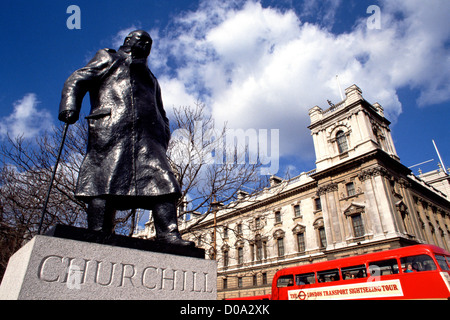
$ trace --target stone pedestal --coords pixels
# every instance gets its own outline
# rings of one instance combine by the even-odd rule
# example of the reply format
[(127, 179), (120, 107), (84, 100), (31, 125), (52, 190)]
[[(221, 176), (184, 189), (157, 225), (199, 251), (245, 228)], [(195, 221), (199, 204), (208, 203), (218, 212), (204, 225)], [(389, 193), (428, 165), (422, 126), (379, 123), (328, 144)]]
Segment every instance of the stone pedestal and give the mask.
[(11, 257), (0, 288), (0, 299), (22, 299), (26, 300), (39, 299), (63, 300), (74, 299), (105, 300), (117, 299), (124, 300), (205, 300), (216, 299), (217, 295), (216, 284), (217, 274), (216, 261), (209, 260), (193, 257), (134, 249), (103, 244), (40, 235), (35, 237)]

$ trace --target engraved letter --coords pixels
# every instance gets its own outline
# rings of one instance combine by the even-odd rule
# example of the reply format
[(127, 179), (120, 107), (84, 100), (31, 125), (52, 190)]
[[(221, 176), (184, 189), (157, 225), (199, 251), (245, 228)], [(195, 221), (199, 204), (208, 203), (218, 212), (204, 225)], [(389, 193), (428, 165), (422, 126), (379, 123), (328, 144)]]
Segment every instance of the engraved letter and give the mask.
[(213, 289), (210, 290), (212, 291), (207, 291), (208, 285), (208, 273), (206, 273), (204, 272), (205, 279), (204, 286), (204, 292), (211, 293), (213, 292)]
[(185, 291), (186, 283), (186, 279), (187, 281), (186, 276), (186, 271), (182, 270), (183, 274), (182, 281), (182, 287), (181, 291)]
[(152, 269), (156, 271), (157, 274), (157, 268), (152, 266), (145, 268), (142, 274), (142, 284), (145, 288), (150, 289), (155, 289), (156, 287), (156, 283), (152, 286), (145, 284), (147, 283), (146, 281), (147, 277), (146, 276), (148, 271)]
[(172, 281), (172, 287), (173, 288), (169, 289), (173, 291), (175, 289), (175, 285), (176, 277), (177, 270), (172, 270), (173, 274), (173, 277), (165, 277), (165, 273), (166, 269), (162, 269), (161, 284), (161, 289), (165, 289), (164, 283), (165, 284), (164, 280), (168, 280)]
[[(124, 286), (124, 282), (125, 278), (128, 278), (132, 286), (134, 287), (134, 285), (132, 281), (132, 279), (135, 275), (136, 273), (134, 265), (128, 264), (122, 264), (122, 273), (121, 282), (119, 286), (120, 287)], [(130, 267), (132, 275), (126, 275), (127, 271), (126, 273), (127, 268), (125, 267)]]
[(113, 279), (113, 275), (115, 270), (116, 263), (111, 263), (111, 266), (109, 274), (109, 279), (107, 283), (100, 283), (99, 278), (100, 280), (100, 274), (101, 264), (104, 262), (98, 261), (97, 262), (97, 266), (95, 274), (95, 283), (96, 283), (102, 286), (107, 286), (111, 285)]
[(192, 271), (193, 277), (193, 283), (192, 290), (190, 291), (197, 292), (202, 292), (202, 291), (201, 287), (200, 290), (196, 290), (197, 278), (197, 272), (193, 271)]
[[(39, 266), (38, 271), (38, 278), (43, 281), (46, 282), (55, 282), (59, 280), (61, 276), (57, 275), (56, 278), (49, 278), (45, 277), (44, 272), (44, 268), (47, 267), (47, 262), (52, 259), (56, 259), (60, 261), (61, 265), (62, 263), (63, 257), (57, 256), (48, 256), (43, 259), (42, 260)], [(48, 269), (55, 269), (53, 268), (55, 267), (51, 268), (49, 265)]]

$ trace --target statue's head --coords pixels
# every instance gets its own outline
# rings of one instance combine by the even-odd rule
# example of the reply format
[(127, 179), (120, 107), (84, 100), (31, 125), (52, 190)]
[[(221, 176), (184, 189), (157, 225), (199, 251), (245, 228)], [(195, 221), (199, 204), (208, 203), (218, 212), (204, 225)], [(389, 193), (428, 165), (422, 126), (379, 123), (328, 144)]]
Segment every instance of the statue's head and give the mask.
[(128, 47), (134, 56), (144, 58), (149, 56), (151, 50), (152, 44), (152, 39), (146, 31), (142, 30), (136, 30), (131, 32), (130, 32), (124, 41), (124, 47)]

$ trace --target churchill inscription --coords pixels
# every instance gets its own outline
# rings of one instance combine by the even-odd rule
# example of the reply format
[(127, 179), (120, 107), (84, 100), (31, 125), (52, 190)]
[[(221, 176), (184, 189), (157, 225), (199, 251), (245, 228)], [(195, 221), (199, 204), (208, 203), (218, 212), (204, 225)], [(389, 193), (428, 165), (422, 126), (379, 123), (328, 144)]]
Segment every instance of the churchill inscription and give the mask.
[(64, 257), (56, 255), (50, 255), (43, 258), (40, 263), (37, 272), (38, 279), (43, 282), (52, 283), (57, 282), (62, 283), (66, 283), (69, 289), (82, 289), (82, 285), (90, 283), (94, 285), (105, 287), (109, 286), (142, 288), (148, 290), (159, 290), (201, 292), (213, 293), (213, 289), (211, 286), (211, 277), (208, 272), (199, 272), (191, 270), (164, 268), (151, 265), (143, 267), (131, 263), (107, 261), (101, 261), (70, 257)]
[(118, 299), (125, 300), (132, 299), (141, 300), (145, 299), (154, 300), (201, 300), (216, 299), (217, 295), (216, 288), (217, 274), (215, 261), (202, 259), (119, 247), (45, 236), (36, 236), (11, 258), (0, 289), (0, 299)]

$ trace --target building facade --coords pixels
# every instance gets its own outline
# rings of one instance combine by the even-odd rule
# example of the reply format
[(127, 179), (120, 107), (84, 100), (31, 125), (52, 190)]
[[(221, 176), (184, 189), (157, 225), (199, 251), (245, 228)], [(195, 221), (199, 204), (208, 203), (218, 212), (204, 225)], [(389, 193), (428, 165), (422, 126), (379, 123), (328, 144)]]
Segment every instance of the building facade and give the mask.
[[(250, 196), (243, 191), (233, 209), (218, 207), (214, 217), (210, 215), (184, 236), (206, 250), (208, 257), (218, 261), (218, 299), (270, 294), (273, 277), (277, 270), (287, 267), (329, 260), (421, 243), (430, 243), (450, 251), (450, 195), (445, 193), (445, 188), (437, 188), (414, 174), (401, 163), (394, 146), (389, 126), (390, 122), (384, 117), (383, 108), (377, 103), (372, 105), (363, 98), (360, 88), (354, 85), (346, 89), (346, 99), (326, 110), (316, 106), (309, 110), (311, 121), (310, 127), (316, 155), (316, 169), (289, 180), (271, 177), (271, 187)], [(183, 223), (182, 229), (195, 222), (194, 219)]]

